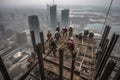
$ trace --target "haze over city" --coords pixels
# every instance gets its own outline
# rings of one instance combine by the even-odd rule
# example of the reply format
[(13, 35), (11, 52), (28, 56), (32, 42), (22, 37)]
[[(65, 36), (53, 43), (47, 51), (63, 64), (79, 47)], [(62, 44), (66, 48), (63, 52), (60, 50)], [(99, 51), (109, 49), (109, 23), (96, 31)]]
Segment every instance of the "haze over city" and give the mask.
[[(58, 5), (67, 5), (65, 6), (69, 5), (67, 6), (73, 5), (77, 5), (81, 6), (79, 5), (84, 6), (108, 6), (109, 5), (111, 0), (54, 0), (54, 3)], [(0, 3), (1, 6), (7, 6), (5, 7), (9, 6), (13, 7), (11, 6), (15, 7), (14, 6), (18, 7), (19, 5), (19, 7), (22, 6), (20, 7), (25, 6), (42, 6), (48, 4), (52, 4), (53, 2), (53, 0), (1, 0)], [(115, 7), (119, 7), (120, 9), (119, 3), (120, 5), (120, 0), (114, 0), (113, 5)]]

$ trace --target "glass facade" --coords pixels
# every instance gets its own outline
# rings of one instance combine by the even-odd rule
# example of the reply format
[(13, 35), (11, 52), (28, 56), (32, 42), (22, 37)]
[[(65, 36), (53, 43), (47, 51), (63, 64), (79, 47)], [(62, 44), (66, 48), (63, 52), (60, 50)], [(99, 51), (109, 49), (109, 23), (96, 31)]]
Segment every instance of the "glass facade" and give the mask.
[(40, 43), (40, 35), (39, 22), (38, 16), (34, 15), (33, 16), (29, 16), (29, 23), (30, 31), (34, 31), (35, 36), (36, 44)]
[(61, 11), (61, 26), (64, 27), (68, 27), (69, 25), (69, 20), (70, 22), (69, 17), (69, 9), (65, 9)]
[(50, 24), (54, 31), (57, 25), (57, 14), (56, 9), (57, 11), (57, 6), (55, 5), (51, 6), (50, 7)]

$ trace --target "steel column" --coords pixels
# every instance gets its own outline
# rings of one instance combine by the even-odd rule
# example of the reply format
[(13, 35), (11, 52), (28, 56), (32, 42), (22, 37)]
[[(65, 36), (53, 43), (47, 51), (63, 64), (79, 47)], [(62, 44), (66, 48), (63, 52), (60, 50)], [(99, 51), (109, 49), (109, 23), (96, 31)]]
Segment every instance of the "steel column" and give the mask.
[(108, 35), (110, 31), (111, 27), (110, 28), (107, 24), (104, 31), (101, 41), (101, 42), (99, 46), (102, 48), (105, 47), (103, 45), (108, 36)]
[(40, 42), (37, 46), (36, 44), (37, 52), (38, 60), (40, 73), (41, 77), (41, 80), (45, 80), (44, 65), (43, 62), (43, 57), (41, 49), (41, 45)]
[(116, 73), (113, 79), (114, 80), (120, 80), (120, 67), (117, 73)]
[(71, 71), (71, 76), (70, 80), (74, 80), (73, 79), (74, 67), (75, 67), (74, 64), (75, 64), (76, 52), (74, 53), (72, 53), (72, 58)]
[(111, 27), (107, 26), (107, 28), (104, 38), (103, 36), (103, 40), (101, 45), (102, 51), (104, 46), (105, 41), (107, 38), (109, 34)]
[(42, 47), (42, 53), (45, 54), (45, 48), (44, 41), (44, 37), (43, 32), (40, 32), (40, 36)]
[(99, 68), (98, 66), (97, 75), (96, 73), (95, 79), (96, 79), (100, 76), (105, 65), (110, 56), (111, 53), (119, 37), (119, 35), (117, 35), (114, 33), (108, 47), (105, 52), (100, 64)]
[(30, 31), (32, 43), (34, 51), (35, 53), (36, 51), (36, 44), (34, 31)]
[(110, 60), (105, 69), (100, 79), (101, 80), (108, 80), (108, 79), (114, 68), (116, 64), (117, 63), (113, 60)]
[(60, 63), (59, 70), (59, 80), (63, 80), (63, 50), (61, 49), (59, 49), (59, 65)]

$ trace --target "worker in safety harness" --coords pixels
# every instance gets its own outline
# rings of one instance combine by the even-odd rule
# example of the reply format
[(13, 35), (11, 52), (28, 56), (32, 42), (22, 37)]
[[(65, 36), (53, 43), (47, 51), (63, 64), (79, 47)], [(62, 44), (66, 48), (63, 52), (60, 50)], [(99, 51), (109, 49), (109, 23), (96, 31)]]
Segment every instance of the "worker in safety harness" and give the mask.
[(56, 57), (57, 47), (56, 42), (55, 44), (55, 40), (56, 39), (52, 38), (50, 40), (49, 48), (53, 50), (52, 51), (55, 58)]
[(59, 40), (61, 37), (60, 33), (57, 31), (56, 31), (54, 36), (56, 40)]
[(52, 35), (50, 31), (48, 31), (47, 35), (48, 41), (51, 39)]

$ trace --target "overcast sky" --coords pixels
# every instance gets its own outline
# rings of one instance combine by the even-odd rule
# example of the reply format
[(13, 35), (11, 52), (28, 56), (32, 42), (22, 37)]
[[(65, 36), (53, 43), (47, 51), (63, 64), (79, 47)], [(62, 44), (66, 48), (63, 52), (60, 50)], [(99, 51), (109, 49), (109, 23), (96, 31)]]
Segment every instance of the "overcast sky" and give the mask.
[[(0, 5), (5, 6), (38, 6), (42, 5), (51, 4), (53, 0), (0, 0)], [(86, 5), (101, 6), (108, 6), (109, 5), (111, 0), (55, 0), (55, 4), (62, 5)], [(120, 0), (114, 0), (113, 6), (115, 6), (120, 7)]]

